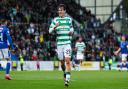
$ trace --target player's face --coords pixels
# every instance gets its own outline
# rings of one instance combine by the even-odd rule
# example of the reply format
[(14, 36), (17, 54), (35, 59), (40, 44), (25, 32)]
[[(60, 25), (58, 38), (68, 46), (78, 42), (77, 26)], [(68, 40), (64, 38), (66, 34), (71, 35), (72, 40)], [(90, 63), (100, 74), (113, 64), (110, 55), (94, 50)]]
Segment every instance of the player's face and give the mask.
[(125, 41), (125, 36), (122, 36), (122, 41)]
[(58, 11), (59, 17), (64, 17), (65, 15), (65, 11), (63, 7), (59, 7), (61, 8), (58, 8)]
[(82, 42), (82, 38), (80, 36), (79, 41), (80, 42)]

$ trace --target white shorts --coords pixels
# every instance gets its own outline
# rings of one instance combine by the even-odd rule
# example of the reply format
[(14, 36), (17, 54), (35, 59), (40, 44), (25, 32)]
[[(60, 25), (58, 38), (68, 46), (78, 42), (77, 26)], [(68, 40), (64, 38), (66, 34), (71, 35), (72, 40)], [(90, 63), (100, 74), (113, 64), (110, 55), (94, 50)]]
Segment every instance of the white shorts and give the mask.
[(76, 57), (77, 60), (83, 60), (84, 59), (84, 55), (82, 54), (77, 54)]
[(126, 54), (121, 54), (122, 60), (123, 61), (127, 61), (127, 57), (128, 55)]
[(70, 44), (66, 44), (68, 45), (57, 46), (57, 51), (59, 60), (63, 60), (66, 56), (67, 57), (71, 58), (71, 52), (72, 52)]
[(9, 58), (10, 58), (9, 53), (9, 52), (8, 48), (4, 48), (6, 49), (0, 49), (0, 59)]

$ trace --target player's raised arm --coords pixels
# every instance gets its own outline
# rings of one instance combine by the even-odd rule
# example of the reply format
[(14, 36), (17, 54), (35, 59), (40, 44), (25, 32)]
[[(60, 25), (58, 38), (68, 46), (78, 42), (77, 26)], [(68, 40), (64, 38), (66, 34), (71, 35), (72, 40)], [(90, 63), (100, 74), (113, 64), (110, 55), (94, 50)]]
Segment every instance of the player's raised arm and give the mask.
[(116, 55), (121, 51), (121, 48), (117, 48), (119, 49), (113, 53)]
[(57, 19), (54, 19), (51, 24), (49, 28), (49, 33), (52, 33), (59, 25), (59, 23), (55, 20)]

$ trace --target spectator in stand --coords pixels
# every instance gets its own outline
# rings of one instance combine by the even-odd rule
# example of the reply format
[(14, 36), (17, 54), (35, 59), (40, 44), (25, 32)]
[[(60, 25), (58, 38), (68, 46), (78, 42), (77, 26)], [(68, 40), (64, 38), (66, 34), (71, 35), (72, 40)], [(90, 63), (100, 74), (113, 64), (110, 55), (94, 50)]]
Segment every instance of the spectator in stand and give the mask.
[(32, 60), (35, 61), (38, 59), (37, 50), (35, 48), (32, 55)]

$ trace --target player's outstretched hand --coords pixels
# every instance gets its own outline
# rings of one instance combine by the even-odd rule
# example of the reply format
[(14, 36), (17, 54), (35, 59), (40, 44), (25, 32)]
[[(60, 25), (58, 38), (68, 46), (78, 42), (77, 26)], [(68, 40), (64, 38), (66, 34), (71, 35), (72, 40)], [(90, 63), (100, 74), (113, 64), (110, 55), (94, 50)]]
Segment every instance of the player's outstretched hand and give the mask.
[(12, 49), (12, 50), (9, 51), (13, 54), (17, 53), (16, 52), (16, 51)]
[(115, 51), (114, 54), (115, 55), (117, 56), (118, 55), (118, 51)]
[(16, 52), (15, 47), (13, 50), (10, 45), (9, 47), (8, 45), (9, 51), (13, 54), (17, 53)]
[(54, 30), (59, 26), (59, 22), (58, 21), (55, 25)]
[(59, 22), (57, 22), (56, 25), (57, 28), (59, 26)]

